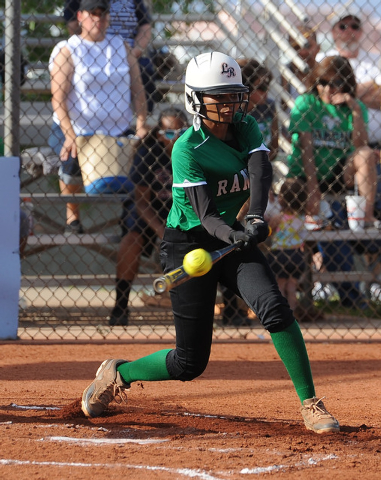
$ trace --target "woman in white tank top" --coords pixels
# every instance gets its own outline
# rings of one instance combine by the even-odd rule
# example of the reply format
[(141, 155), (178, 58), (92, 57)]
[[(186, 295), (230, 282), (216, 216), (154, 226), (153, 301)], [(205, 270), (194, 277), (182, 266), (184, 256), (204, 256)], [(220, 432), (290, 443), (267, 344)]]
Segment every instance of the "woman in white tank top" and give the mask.
[[(61, 193), (77, 193), (82, 190), (81, 175), (77, 159), (76, 136), (98, 133), (115, 136), (120, 136), (131, 129), (134, 109), (136, 117), (136, 125), (135, 134), (142, 138), (147, 134), (146, 122), (147, 112), (146, 100), (139, 67), (131, 52), (129, 45), (118, 35), (105, 35), (109, 22), (109, 0), (82, 0), (78, 17), (82, 30), (80, 35), (74, 35), (68, 39), (57, 44), (51, 55), (50, 62), (53, 113), (53, 125), (49, 144), (59, 155), (62, 162), (60, 173)], [(79, 213), (77, 204), (68, 204), (67, 213), (67, 224), (74, 222), (79, 223)]]
[(91, 11), (82, 10), (77, 14), (82, 26), (82, 33), (59, 43), (53, 50), (50, 61), (50, 68), (52, 79), (52, 101), (54, 113), (53, 119), (61, 128), (65, 136), (65, 142), (60, 155), (61, 160), (66, 160), (70, 153), (76, 158), (75, 138), (77, 135), (101, 131), (105, 134), (116, 136), (120, 135), (130, 127), (133, 115), (130, 105), (131, 100), (136, 113), (136, 135), (143, 137), (148, 133), (145, 126), (146, 118), (146, 105), (139, 68), (130, 57), (130, 47), (117, 35), (105, 35), (109, 23), (108, 0), (87, 0), (80, 5), (90, 4), (95, 8)]

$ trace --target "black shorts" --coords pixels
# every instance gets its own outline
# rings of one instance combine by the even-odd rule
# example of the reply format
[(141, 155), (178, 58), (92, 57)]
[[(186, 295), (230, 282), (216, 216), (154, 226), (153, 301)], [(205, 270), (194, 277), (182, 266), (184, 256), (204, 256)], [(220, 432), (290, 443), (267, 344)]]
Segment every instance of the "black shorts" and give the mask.
[[(256, 314), (263, 327), (272, 333), (282, 331), (295, 321), (293, 314), (285, 298), (281, 295), (274, 275), (265, 257), (256, 246), (248, 251), (234, 251), (219, 260), (206, 275), (192, 278), (186, 282), (170, 290), (176, 333), (176, 348), (167, 355), (167, 368), (171, 378), (186, 381), (194, 378), (202, 373), (208, 362), (212, 343), (214, 310), (218, 284), (222, 284), (241, 297)], [(167, 272), (182, 265), (185, 254), (196, 248), (203, 248), (210, 252), (225, 247), (226, 243), (211, 236), (206, 231), (188, 232), (166, 228), (161, 246), (160, 257), (163, 270)]]

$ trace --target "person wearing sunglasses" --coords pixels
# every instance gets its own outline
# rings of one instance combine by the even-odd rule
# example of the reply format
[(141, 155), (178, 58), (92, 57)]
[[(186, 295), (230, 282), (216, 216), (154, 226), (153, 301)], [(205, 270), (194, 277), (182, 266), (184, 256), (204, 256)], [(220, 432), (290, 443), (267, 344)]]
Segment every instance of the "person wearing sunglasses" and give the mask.
[(290, 117), (290, 131), (292, 135), (292, 152), (288, 158), (291, 176), (303, 176), (308, 179), (309, 197), (307, 208), (307, 216), (313, 224), (313, 217), (319, 214), (319, 205), (322, 193), (329, 192), (342, 193), (347, 188), (353, 187), (355, 180), (360, 194), (367, 198), (366, 223), (370, 226), (374, 226), (374, 205), (375, 199), (376, 165), (373, 152), (368, 146), (367, 122), (368, 118), (366, 106), (356, 97), (356, 82), (353, 70), (348, 60), (340, 56), (330, 56), (317, 63), (312, 73), (308, 92), (297, 98)]
[[(68, 195), (81, 193), (83, 188), (82, 173), (78, 158), (77, 137), (91, 135), (95, 132), (114, 137), (126, 137), (133, 134), (143, 139), (146, 134), (147, 105), (139, 67), (129, 45), (118, 35), (107, 34), (110, 6), (109, 0), (81, 0), (78, 13), (78, 19), (81, 24), (81, 33), (60, 42), (54, 47), (49, 60), (49, 67), (51, 78), (53, 120), (48, 142), (53, 151), (60, 157), (59, 181), (61, 193)], [(84, 233), (80, 218), (79, 203), (68, 203), (66, 207), (66, 221), (65, 234)]]
[(334, 16), (331, 21), (332, 26), (331, 33), (334, 44), (332, 48), (325, 52), (320, 52), (317, 56), (317, 61), (321, 61), (326, 56), (340, 55), (348, 59), (351, 65), (355, 75), (357, 84), (356, 92), (357, 96), (369, 109), (369, 144), (381, 144), (381, 81), (380, 56), (361, 47), (361, 41), (364, 34), (364, 30), (362, 20), (362, 13), (353, 6), (350, 6), (344, 13)]
[[(368, 23), (364, 29), (363, 14), (355, 5), (351, 5), (343, 10), (338, 14), (333, 15), (331, 19), (332, 28), (331, 32), (334, 44), (333, 48), (324, 53), (321, 51), (317, 57), (318, 62), (326, 56), (340, 55), (348, 59), (351, 65), (355, 75), (357, 86), (356, 90), (357, 98), (363, 102), (368, 109), (369, 122), (368, 123), (368, 145), (374, 150), (377, 157), (377, 171), (380, 178), (381, 176), (380, 154), (381, 152), (381, 57), (380, 55), (370, 51), (369, 47), (362, 49), (361, 42), (364, 36), (364, 31), (370, 31), (371, 26)], [(375, 206), (375, 214), (381, 221), (381, 182), (378, 182)]]
[[(156, 88), (154, 82), (155, 72), (150, 53), (152, 37), (151, 16), (145, 4), (144, 0), (110, 0), (110, 20), (107, 32), (108, 34), (119, 35), (130, 45), (132, 53), (139, 65), (146, 97), (148, 112), (152, 114), (157, 98)], [(63, 15), (68, 31), (70, 35), (79, 34), (81, 30), (81, 26), (78, 20), (77, 15), (80, 5), (80, 0), (65, 0)]]
[[(117, 259), (116, 282), (116, 302), (109, 319), (110, 326), (121, 325), (126, 326), (129, 322), (129, 312), (128, 305), (132, 284), (138, 272), (141, 255), (150, 256), (158, 239), (163, 239), (165, 220), (172, 204), (172, 177), (171, 154), (174, 144), (179, 137), (185, 133), (188, 127), (187, 115), (181, 110), (171, 107), (161, 112), (157, 124), (143, 141), (135, 155), (129, 178), (134, 186), (134, 199), (126, 201), (123, 206), (122, 219), (122, 238)], [(143, 293), (142, 299), (146, 304), (151, 305), (167, 306), (170, 297), (151, 297)]]
[[(366, 197), (366, 227), (380, 226), (374, 216), (374, 209), (376, 186), (376, 167), (373, 150), (368, 146), (367, 125), (368, 116), (366, 107), (356, 96), (356, 80), (349, 62), (346, 58), (338, 56), (330, 56), (317, 63), (312, 73), (308, 91), (297, 98), (290, 115), (290, 132), (292, 136), (292, 152), (288, 157), (289, 177), (297, 177), (306, 182), (308, 196), (305, 219), (307, 228), (319, 230), (325, 226), (334, 227), (344, 214), (339, 200), (335, 201), (332, 210), (339, 212), (340, 217), (327, 226), (319, 216), (322, 195), (326, 193), (333, 195), (343, 194), (357, 183), (359, 194)], [(350, 245), (344, 242), (338, 242), (322, 247), (327, 270), (334, 271), (340, 266), (340, 270), (349, 271), (353, 270), (353, 255)], [(337, 285), (342, 305), (348, 307), (358, 307), (363, 304), (363, 299), (356, 285), (347, 282)]]
[(170, 141), (175, 140), (184, 133), (187, 129), (187, 126), (186, 128), (172, 129), (162, 129), (158, 130), (158, 134), (164, 136), (165, 139)]
[[(320, 49), (320, 47), (317, 41), (316, 29), (308, 27), (305, 25), (298, 25), (296, 28), (308, 42), (308, 47), (301, 47), (291, 35), (288, 38), (290, 45), (298, 55), (308, 66), (308, 71), (306, 72), (299, 70), (291, 61), (287, 66), (296, 77), (300, 80), (303, 85), (305, 85), (312, 70), (316, 63), (316, 57)], [(284, 89), (295, 99), (301, 93), (291, 84), (290, 84), (286, 78), (282, 77), (281, 79), (281, 83)], [(286, 112), (290, 111), (285, 103), (281, 106)]]

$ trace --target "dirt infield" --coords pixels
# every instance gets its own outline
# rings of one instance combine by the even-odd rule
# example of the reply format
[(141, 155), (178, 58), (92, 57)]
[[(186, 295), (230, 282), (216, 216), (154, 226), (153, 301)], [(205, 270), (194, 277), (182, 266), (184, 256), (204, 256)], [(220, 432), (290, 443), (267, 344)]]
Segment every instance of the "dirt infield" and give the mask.
[(381, 451), (381, 345), (377, 343), (309, 343), (308, 347), (318, 395), (325, 395), (325, 404), (341, 423), (341, 433), (321, 436), (307, 431), (303, 426), (299, 412), (299, 403), (287, 374), (272, 345), (267, 343), (217, 343), (213, 345), (210, 365), (201, 377), (190, 383), (172, 382), (136, 383), (131, 387), (128, 404), (112, 404), (107, 414), (100, 418), (89, 420), (80, 413), (79, 400), (82, 391), (92, 379), (101, 361), (109, 357), (133, 359), (171, 345), (147, 344), (28, 344), (17, 342), (0, 344), (0, 443), (0, 479), (115, 479), (128, 478), (149, 480), (166, 479), (237, 480), (272, 476), (285, 479), (379, 479)]

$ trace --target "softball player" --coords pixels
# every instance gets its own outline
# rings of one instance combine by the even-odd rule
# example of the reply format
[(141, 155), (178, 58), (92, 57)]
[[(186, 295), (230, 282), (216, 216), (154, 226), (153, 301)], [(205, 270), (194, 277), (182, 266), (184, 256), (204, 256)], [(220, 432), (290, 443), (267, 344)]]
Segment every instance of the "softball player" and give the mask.
[[(106, 359), (98, 369), (95, 380), (85, 389), (82, 398), (82, 409), (86, 416), (93, 417), (100, 416), (117, 394), (123, 398), (131, 382), (174, 380), (189, 381), (201, 375), (208, 364), (212, 340), (214, 307), (218, 281), (244, 299), (270, 334), (275, 347), (290, 376), (301, 402), (301, 411), (306, 427), (318, 433), (339, 431), (339, 423), (326, 409), (321, 399), (316, 397), (308, 356), (300, 329), (286, 300), (281, 294), (269, 265), (257, 245), (265, 240), (270, 232), (263, 218), (272, 177), (272, 171), (267, 148), (254, 118), (245, 115), (247, 106), (246, 96), (247, 88), (243, 85), (240, 68), (235, 60), (219, 51), (200, 55), (192, 59), (187, 68), (185, 82), (185, 104), (187, 111), (193, 114), (193, 125), (175, 143), (172, 154), (173, 182), (173, 204), (169, 213), (161, 249), (161, 259), (164, 273), (182, 264), (185, 254), (196, 248), (212, 251), (238, 241), (242, 242), (242, 248), (223, 258), (206, 275), (193, 278), (170, 291), (176, 332), (176, 348), (163, 350), (131, 362), (120, 359)], [(238, 212), (250, 195), (250, 201), (245, 228), (235, 220)]]

